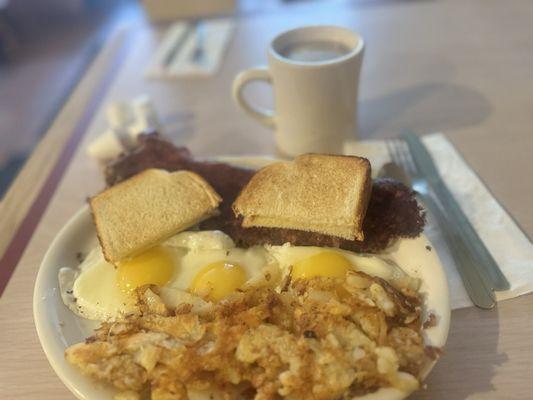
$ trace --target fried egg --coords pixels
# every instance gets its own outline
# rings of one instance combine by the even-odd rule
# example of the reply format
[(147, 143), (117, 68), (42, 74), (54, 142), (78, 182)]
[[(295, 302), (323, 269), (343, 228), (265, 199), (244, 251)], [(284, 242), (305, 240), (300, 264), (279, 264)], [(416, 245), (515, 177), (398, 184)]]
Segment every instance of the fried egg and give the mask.
[(61, 294), (64, 303), (77, 315), (92, 320), (106, 320), (111, 315), (117, 315), (121, 312), (127, 313), (135, 311), (135, 305), (131, 296), (119, 290), (116, 284), (116, 272), (114, 266), (106, 262), (100, 248), (94, 248), (87, 256), (77, 269), (67, 268), (60, 268), (58, 276)]
[(400, 268), (378, 257), (358, 254), (338, 249), (309, 246), (294, 246), (287, 244), (280, 246), (255, 246), (245, 249), (236, 247), (231, 238), (221, 231), (186, 231), (176, 235), (161, 244), (138, 255), (122, 261), (115, 266), (106, 261), (99, 247), (92, 250), (77, 269), (62, 268), (59, 273), (59, 282), (64, 303), (76, 314), (87, 319), (106, 321), (113, 320), (121, 315), (137, 312), (134, 289), (151, 283), (167, 290), (168, 297), (181, 298), (192, 295), (209, 302), (219, 302), (240, 288), (265, 284), (265, 276), (276, 277), (268, 283), (276, 289), (281, 291), (281, 283), (289, 274), (293, 280), (313, 278), (319, 276), (343, 279), (351, 268), (389, 281), (407, 276)]
[(107, 321), (115, 318), (120, 315), (136, 312), (137, 308), (135, 298), (132, 293), (135, 288), (147, 284), (154, 284), (163, 286), (169, 282), (179, 261), (180, 252), (175, 249), (159, 246), (130, 259), (126, 260), (115, 266), (105, 260), (100, 247), (93, 249), (77, 269), (61, 268), (58, 276), (62, 298), (64, 302), (73, 312), (82, 317), (93, 320)]
[(279, 266), (284, 277), (291, 273), (292, 279), (304, 279), (318, 276), (329, 277), (344, 278), (349, 269), (353, 269), (359, 271), (388, 280), (392, 280), (405, 277), (407, 275), (401, 269), (393, 263), (382, 258), (370, 255), (358, 254), (348, 251), (335, 248), (329, 248), (310, 246), (293, 246), (288, 243), (281, 246), (267, 246), (268, 253), (275, 261)]
[(269, 255), (263, 246), (255, 246), (247, 249), (236, 248), (210, 249), (191, 249), (181, 258), (181, 266), (174, 276), (169, 286), (177, 289), (186, 290), (210, 301), (218, 301), (229, 295), (248, 281), (258, 275), (269, 262)]
[(119, 316), (137, 311), (133, 292), (138, 287), (149, 284), (190, 292), (209, 301), (220, 301), (250, 280), (256, 279), (261, 270), (269, 263), (269, 255), (263, 246), (257, 246), (247, 249), (236, 248), (232, 240), (220, 231), (207, 231), (195, 232), (191, 231), (178, 234), (163, 243), (133, 257), (122, 261), (115, 266), (106, 261), (99, 247), (92, 250), (77, 269), (65, 268), (60, 269), (58, 278), (64, 303), (75, 313), (81, 317), (93, 320), (107, 321), (115, 319)]

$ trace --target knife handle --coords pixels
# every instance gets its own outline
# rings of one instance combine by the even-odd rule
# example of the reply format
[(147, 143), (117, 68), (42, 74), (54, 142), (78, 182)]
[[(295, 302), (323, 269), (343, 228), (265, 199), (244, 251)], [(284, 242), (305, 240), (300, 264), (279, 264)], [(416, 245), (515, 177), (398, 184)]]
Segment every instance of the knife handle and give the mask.
[(475, 261), (477, 262), (476, 267), (481, 269), (488, 274), (491, 289), (498, 291), (511, 289), (508, 281), (501, 271), (494, 259), (480, 238), (457, 202), (449, 190), (443, 182), (434, 185), (434, 190), (437, 197), (442, 203), (446, 210), (449, 217), (457, 228), (459, 236), (469, 248)]
[(470, 253), (465, 246), (465, 242), (460, 238), (455, 226), (450, 223), (446, 216), (432, 197), (428, 194), (418, 194), (422, 201), (437, 220), (438, 224), (453, 257), (458, 271), (464, 284), (466, 290), (471, 300), (477, 307), (485, 309), (490, 309), (494, 307), (496, 303), (491, 289), (487, 287), (481, 278), (475, 265), (475, 261), (471, 258)]

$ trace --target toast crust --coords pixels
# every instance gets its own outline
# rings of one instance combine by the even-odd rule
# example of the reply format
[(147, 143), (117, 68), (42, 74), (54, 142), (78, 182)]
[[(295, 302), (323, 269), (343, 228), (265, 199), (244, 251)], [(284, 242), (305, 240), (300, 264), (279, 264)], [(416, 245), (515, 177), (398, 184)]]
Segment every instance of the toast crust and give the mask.
[(314, 154), (305, 154), (290, 162), (278, 162), (260, 169), (243, 189), (233, 204), (233, 210), (236, 216), (243, 216), (242, 227), (263, 227), (295, 229), (326, 234), (352, 240), (364, 240), (362, 226), (371, 193), (371, 168), (368, 160), (361, 157)]

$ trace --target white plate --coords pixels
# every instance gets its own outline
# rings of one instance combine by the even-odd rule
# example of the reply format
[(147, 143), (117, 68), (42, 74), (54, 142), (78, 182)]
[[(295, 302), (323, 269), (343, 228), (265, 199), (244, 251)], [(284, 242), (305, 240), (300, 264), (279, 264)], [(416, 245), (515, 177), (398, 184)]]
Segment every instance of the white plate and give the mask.
[[(33, 308), (35, 324), (42, 347), (53, 369), (66, 386), (81, 400), (111, 400), (115, 390), (95, 383), (82, 375), (64, 359), (64, 351), (68, 346), (84, 341), (99, 323), (77, 317), (63, 304), (59, 290), (58, 272), (61, 267), (75, 267), (79, 264), (76, 253), (86, 254), (98, 244), (89, 208), (85, 206), (72, 217), (55, 238), (42, 261), (35, 284)], [(450, 306), (448, 286), (444, 271), (434, 250), (430, 251), (425, 247), (431, 245), (425, 236), (421, 235), (418, 239), (401, 239), (390, 255), (409, 275), (420, 278), (422, 282), (421, 290), (424, 294), (424, 309), (432, 312), (438, 317), (438, 325), (425, 331), (427, 344), (440, 347), (444, 346), (448, 334), (450, 318)], [(395, 389), (382, 389), (374, 393), (361, 397), (367, 400), (400, 400), (408, 395)], [(254, 157), (228, 158), (222, 160), (245, 166), (258, 167), (272, 161), (272, 159)], [(435, 362), (426, 365), (424, 376), (428, 374)]]

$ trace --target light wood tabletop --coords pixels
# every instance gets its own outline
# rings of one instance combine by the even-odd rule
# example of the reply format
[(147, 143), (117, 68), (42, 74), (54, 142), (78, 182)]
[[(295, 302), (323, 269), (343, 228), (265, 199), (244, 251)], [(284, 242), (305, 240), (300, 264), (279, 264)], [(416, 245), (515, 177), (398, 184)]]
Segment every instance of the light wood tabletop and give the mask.
[[(0, 399), (70, 399), (74, 398), (52, 371), (39, 344), (32, 319), (32, 294), (35, 277), (44, 253), (61, 227), (85, 203), (86, 197), (104, 188), (102, 170), (85, 152), (86, 144), (105, 128), (102, 108), (106, 102), (147, 94), (152, 97), (174, 142), (188, 146), (196, 156), (256, 154), (275, 154), (273, 133), (244, 115), (231, 101), (230, 92), (233, 77), (243, 68), (266, 63), (266, 46), (274, 35), (289, 28), (306, 24), (337, 24), (357, 30), (365, 39), (367, 47), (361, 77), (360, 108), (360, 138), (391, 138), (407, 128), (422, 133), (443, 131), (491, 191), (529, 237), (533, 237), (532, 181), (533, 127), (533, 3), (529, 1), (474, 0), (462, 2), (444, 1), (346, 2), (296, 4), (269, 8), (264, 12), (242, 13), (236, 17), (237, 29), (218, 74), (212, 77), (169, 81), (146, 81), (142, 75), (161, 36), (161, 30), (137, 20), (115, 32), (76, 89), (0, 205), (0, 253), (19, 261), (0, 299)], [(533, 295), (527, 295), (500, 303), (492, 312), (471, 308), (453, 311), (450, 333), (445, 353), (427, 380), (427, 389), (412, 395), (413, 399), (533, 399), (533, 380), (529, 364), (533, 356)], [(248, 95), (267, 105), (271, 100), (270, 87), (252, 87)]]

